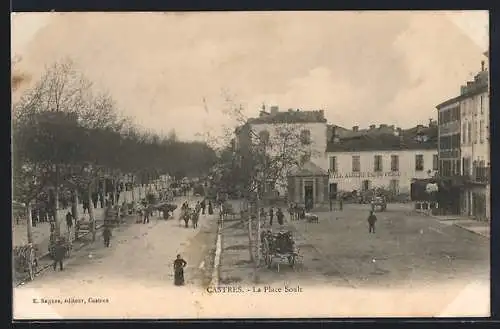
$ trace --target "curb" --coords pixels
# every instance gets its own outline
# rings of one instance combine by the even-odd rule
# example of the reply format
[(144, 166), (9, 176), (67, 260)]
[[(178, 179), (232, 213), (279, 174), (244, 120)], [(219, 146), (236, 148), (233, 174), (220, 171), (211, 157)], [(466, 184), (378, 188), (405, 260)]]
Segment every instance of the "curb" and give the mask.
[(490, 234), (487, 234), (475, 231), (467, 227), (465, 227), (461, 225), (455, 223), (453, 225), (469, 232), (483, 237), (489, 239), (490, 239)]
[(215, 287), (219, 286), (219, 270), (221, 261), (222, 241), (222, 236), (223, 218), (222, 218), (219, 223), (218, 228), (216, 246), (216, 250), (214, 260), (214, 264), (213, 268), (211, 281), (210, 286)]

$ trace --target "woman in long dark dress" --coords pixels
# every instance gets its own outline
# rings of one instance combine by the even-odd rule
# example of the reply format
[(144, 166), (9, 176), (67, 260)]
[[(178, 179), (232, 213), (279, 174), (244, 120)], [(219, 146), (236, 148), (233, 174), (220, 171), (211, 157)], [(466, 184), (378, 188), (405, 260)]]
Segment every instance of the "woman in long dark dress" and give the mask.
[(211, 215), (213, 214), (213, 206), (211, 201), (209, 201), (208, 206), (208, 214)]
[(180, 254), (179, 255), (178, 253), (177, 258), (174, 262), (174, 284), (178, 286), (183, 285), (184, 285), (184, 268), (187, 264), (187, 262), (183, 259), (182, 258)]

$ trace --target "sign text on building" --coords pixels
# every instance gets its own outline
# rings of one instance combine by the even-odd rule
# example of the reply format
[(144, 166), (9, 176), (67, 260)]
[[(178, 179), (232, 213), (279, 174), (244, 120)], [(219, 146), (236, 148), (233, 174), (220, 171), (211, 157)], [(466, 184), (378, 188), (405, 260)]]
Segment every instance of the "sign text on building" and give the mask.
[(330, 178), (334, 179), (355, 178), (372, 178), (393, 177), (398, 177), (400, 176), (400, 172), (396, 171), (391, 171), (389, 172), (352, 172), (348, 173), (330, 172)]

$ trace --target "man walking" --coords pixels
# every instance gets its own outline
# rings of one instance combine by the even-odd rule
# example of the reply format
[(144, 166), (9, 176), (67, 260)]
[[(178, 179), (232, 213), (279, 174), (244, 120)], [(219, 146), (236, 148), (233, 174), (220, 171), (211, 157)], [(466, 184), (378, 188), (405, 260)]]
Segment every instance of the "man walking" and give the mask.
[(202, 215), (205, 215), (206, 203), (205, 199), (203, 199), (201, 203), (201, 207)]
[(271, 207), (269, 211), (270, 221), (270, 226), (274, 225), (273, 224), (274, 213), (274, 209)]
[(66, 215), (66, 223), (67, 231), (70, 232), (71, 232), (71, 231), (73, 224), (73, 216), (69, 210)]
[(53, 257), (54, 262), (53, 263), (53, 268), (55, 272), (57, 268), (57, 264), (59, 264), (60, 271), (63, 271), (63, 260), (65, 256), (66, 252), (66, 248), (62, 242), (59, 238), (56, 242)]
[(284, 215), (281, 209), (282, 208), (278, 208), (276, 215), (277, 216), (277, 220), (279, 225), (283, 225), (284, 223)]
[(369, 228), (369, 233), (375, 233), (375, 224), (377, 220), (377, 218), (372, 210), (371, 212), (370, 210), (370, 214), (368, 218)]
[(103, 237), (105, 246), (106, 247), (108, 248), (110, 245), (110, 239), (112, 235), (111, 230), (109, 227), (110, 226), (105, 226), (103, 233)]

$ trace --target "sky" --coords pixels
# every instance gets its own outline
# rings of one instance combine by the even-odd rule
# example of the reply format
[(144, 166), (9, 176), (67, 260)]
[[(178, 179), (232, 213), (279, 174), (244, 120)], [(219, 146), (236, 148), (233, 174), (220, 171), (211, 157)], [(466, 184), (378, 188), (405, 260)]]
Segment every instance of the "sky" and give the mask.
[(124, 113), (146, 128), (165, 133), (173, 129), (181, 139), (200, 139), (208, 133), (214, 137), (235, 123), (224, 110), (229, 107), (224, 95), (229, 94), (236, 103), (243, 105), (247, 116), (255, 116), (262, 104), (306, 110), (324, 109), (329, 123), (347, 127), (386, 123), (406, 128), (436, 118), (436, 105), (458, 94), (461, 85), (480, 69), (483, 52), (488, 49), (488, 13), (484, 11), (438, 12), (246, 12), (176, 13), (19, 13), (12, 16), (12, 54), (22, 59), (15, 68), (32, 78), (13, 95), (14, 102), (43, 71), (45, 66), (69, 56), (78, 68), (100, 89), (110, 93)]

